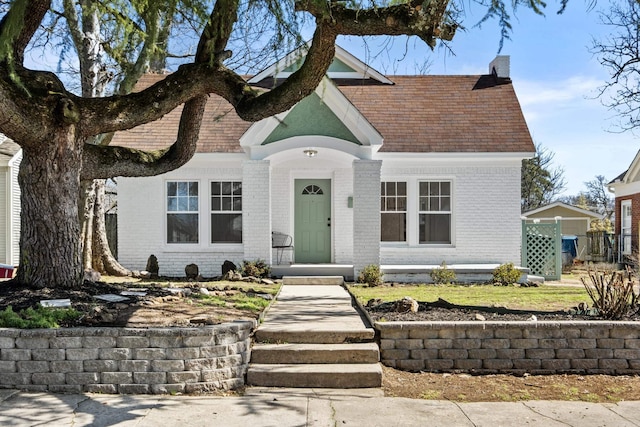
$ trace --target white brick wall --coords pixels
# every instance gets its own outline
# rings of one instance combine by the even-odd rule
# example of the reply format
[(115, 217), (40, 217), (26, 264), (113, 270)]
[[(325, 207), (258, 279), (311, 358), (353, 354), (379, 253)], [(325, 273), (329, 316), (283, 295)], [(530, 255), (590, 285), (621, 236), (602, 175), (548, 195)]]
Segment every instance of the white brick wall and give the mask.
[(353, 259), (353, 232), (354, 228), (353, 213), (354, 209), (348, 207), (348, 198), (353, 196), (353, 171), (350, 169), (336, 169), (334, 173), (333, 186), (333, 212), (332, 217), (334, 262), (338, 264), (351, 264)]
[[(293, 236), (293, 223), (291, 219), (292, 188), (291, 185), (291, 170), (287, 168), (273, 168), (271, 175), (271, 191), (272, 201), (271, 205), (272, 219), (272, 230)], [(284, 250), (282, 254), (281, 264), (290, 264), (293, 260), (293, 250)], [(277, 253), (275, 249), (271, 251), (273, 263), (277, 262)]]
[[(159, 259), (161, 275), (183, 276), (185, 264), (195, 262), (204, 276), (219, 275), (221, 264), (228, 259), (238, 264), (244, 259), (251, 260), (259, 258), (275, 260), (275, 253), (271, 248), (270, 230), (294, 235), (292, 181), (299, 176), (320, 176), (333, 179), (333, 210), (332, 216), (333, 263), (353, 264), (356, 270), (370, 264), (392, 265), (396, 264), (437, 265), (443, 261), (452, 264), (520, 262), (521, 231), (519, 206), (520, 192), (520, 160), (482, 161), (473, 160), (445, 161), (420, 161), (387, 159), (383, 161), (357, 160), (353, 162), (353, 169), (328, 163), (313, 171), (301, 171), (299, 164), (290, 162), (271, 167), (269, 161), (250, 161), (236, 158), (232, 161), (206, 160), (158, 177), (119, 179), (119, 259), (126, 267), (138, 270), (144, 269), (149, 255), (154, 253)], [(451, 246), (431, 247), (423, 245), (380, 244), (379, 196), (381, 180), (414, 182), (414, 190), (420, 180), (451, 180), (453, 184), (453, 204), (454, 240)], [(200, 243), (196, 245), (166, 245), (166, 228), (165, 183), (169, 180), (197, 180), (200, 184)], [(243, 180), (243, 245), (210, 245), (209, 184), (213, 180)], [(282, 263), (290, 262), (291, 252), (285, 250)], [(353, 208), (347, 208), (348, 196), (354, 196)], [(414, 229), (407, 231), (417, 233), (417, 222)]]
[(243, 231), (244, 259), (251, 261), (261, 259), (271, 265), (271, 199), (270, 162), (266, 160), (252, 160), (243, 162)]
[(455, 235), (453, 244), (449, 247), (435, 247), (383, 244), (381, 251), (381, 264), (416, 264), (437, 265), (444, 261), (448, 264), (459, 263), (498, 263), (511, 262), (520, 265), (521, 229), (519, 204), (520, 196), (520, 174), (521, 168), (519, 160), (502, 161), (498, 162), (477, 162), (441, 163), (434, 167), (386, 162), (382, 170), (382, 181), (391, 180), (404, 180), (416, 182), (423, 180), (453, 180), (453, 227)]
[(357, 276), (364, 267), (370, 264), (380, 265), (380, 178), (382, 161), (374, 160), (354, 160), (353, 165), (353, 190), (354, 194), (353, 211), (354, 224), (353, 255), (354, 275)]

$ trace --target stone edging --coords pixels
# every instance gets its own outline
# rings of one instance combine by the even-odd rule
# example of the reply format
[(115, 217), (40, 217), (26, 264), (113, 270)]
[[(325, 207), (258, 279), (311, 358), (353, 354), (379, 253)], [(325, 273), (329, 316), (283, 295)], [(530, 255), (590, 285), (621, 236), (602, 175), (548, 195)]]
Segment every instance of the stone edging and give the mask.
[(19, 329), (0, 329), (0, 388), (14, 388), (29, 391), (122, 393), (188, 393), (237, 388), (245, 385), (245, 375), (250, 357), (251, 334), (257, 324), (255, 320), (245, 320), (211, 326), (194, 328), (72, 328), (23, 330)]
[(477, 322), (375, 322), (374, 326), (380, 336), (381, 362), (388, 366), (409, 371), (488, 373), (535, 374), (575, 373), (588, 374), (640, 374), (640, 322), (586, 321)]

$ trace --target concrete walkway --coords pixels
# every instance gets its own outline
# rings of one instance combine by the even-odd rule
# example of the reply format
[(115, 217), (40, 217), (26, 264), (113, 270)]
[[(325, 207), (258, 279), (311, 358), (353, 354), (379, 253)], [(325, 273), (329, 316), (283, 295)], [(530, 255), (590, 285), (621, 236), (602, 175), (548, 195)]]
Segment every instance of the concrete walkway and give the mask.
[(268, 311), (263, 322), (256, 332), (256, 339), (265, 341), (302, 342), (316, 339), (318, 334), (333, 336), (340, 340), (343, 332), (347, 331), (352, 338), (373, 338), (374, 330), (366, 327), (356, 309), (352, 306), (350, 294), (340, 285), (283, 285), (275, 303)]
[(640, 427), (640, 405), (636, 402), (623, 402), (616, 404), (598, 404), (582, 402), (534, 401), (512, 403), (461, 403), (442, 401), (382, 397), (380, 389), (353, 389), (349, 390), (248, 388), (244, 397), (117, 395), (61, 395), (42, 393), (25, 393), (5, 390), (0, 392), (0, 425), (16, 427), (45, 425), (50, 426), (130, 426), (143, 427), (176, 426), (184, 427), (207, 426), (241, 427), (248, 426), (272, 427), (323, 426), (409, 427), (413, 426), (492, 427), (508, 426), (573, 427)]

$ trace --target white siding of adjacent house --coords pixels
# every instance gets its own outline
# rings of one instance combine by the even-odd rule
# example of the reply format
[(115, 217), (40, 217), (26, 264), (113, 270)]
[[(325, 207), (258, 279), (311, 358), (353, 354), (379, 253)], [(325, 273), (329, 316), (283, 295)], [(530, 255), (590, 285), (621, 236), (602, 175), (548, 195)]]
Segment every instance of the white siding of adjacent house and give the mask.
[(19, 264), (20, 256), (20, 247), (21, 209), (21, 192), (18, 180), (19, 169), (22, 159), (22, 150), (11, 160), (10, 165), (10, 183), (11, 187), (10, 222), (10, 227), (12, 236), (11, 243), (11, 252), (9, 264), (16, 266)]
[(0, 167), (0, 263), (5, 264), (10, 263), (7, 257), (8, 247), (11, 243), (7, 239), (8, 235), (10, 235), (10, 230), (8, 222), (8, 211), (9, 207), (7, 176), (8, 178), (9, 171), (7, 167)]
[[(476, 161), (468, 159), (455, 161), (417, 162), (383, 161), (381, 181), (397, 181), (404, 180), (415, 183), (421, 180), (450, 180), (453, 184), (453, 241), (451, 245), (433, 246), (423, 245), (381, 244), (381, 265), (440, 265), (443, 261), (449, 264), (501, 263), (510, 262), (520, 265), (521, 235), (520, 206), (520, 179), (521, 163), (520, 159), (506, 160), (499, 159)], [(412, 231), (417, 232), (417, 223)]]

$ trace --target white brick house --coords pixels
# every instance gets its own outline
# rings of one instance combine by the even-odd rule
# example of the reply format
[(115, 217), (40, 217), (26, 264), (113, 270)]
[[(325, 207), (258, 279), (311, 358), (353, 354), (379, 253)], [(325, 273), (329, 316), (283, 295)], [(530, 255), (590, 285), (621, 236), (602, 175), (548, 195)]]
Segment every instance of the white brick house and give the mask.
[[(182, 168), (158, 177), (118, 179), (118, 260), (129, 269), (143, 269), (150, 254), (158, 256), (161, 275), (183, 276), (185, 264), (197, 263), (203, 276), (219, 275), (222, 262), (262, 259), (275, 266), (278, 254), (271, 246), (272, 231), (288, 234), (293, 237), (293, 249), (283, 252), (282, 265), (319, 264), (342, 265), (355, 274), (368, 264), (382, 264), (390, 272), (418, 266), (440, 265), (519, 263), (521, 239), (520, 206), (520, 175), (522, 159), (531, 157), (536, 152), (508, 74), (508, 57), (497, 57), (486, 76), (383, 76), (338, 47), (334, 63), (317, 91), (286, 112), (254, 124), (241, 121), (227, 102), (217, 96), (210, 96), (196, 156)], [(158, 122), (116, 135), (113, 143), (144, 149), (164, 148), (174, 140), (180, 111), (174, 111)], [(288, 76), (297, 59), (293, 54), (252, 78), (250, 83), (267, 89)], [(143, 82), (146, 86), (162, 79), (163, 75), (148, 75)]]

